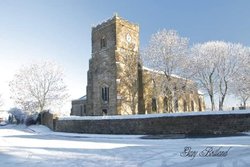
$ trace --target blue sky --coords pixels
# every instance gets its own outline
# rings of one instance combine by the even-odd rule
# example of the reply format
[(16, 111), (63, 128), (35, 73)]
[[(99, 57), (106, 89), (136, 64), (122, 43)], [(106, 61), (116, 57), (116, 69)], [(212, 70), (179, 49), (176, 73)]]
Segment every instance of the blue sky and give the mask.
[[(112, 0), (0, 0), (0, 92), (3, 96), (5, 104), (4, 108), (7, 109), (13, 105), (9, 100), (8, 83), (12, 78), (16, 70), (23, 64), (48, 59), (58, 62), (65, 69), (66, 79), (72, 99), (78, 98), (85, 94), (87, 76), (88, 64), (91, 54), (91, 27), (113, 16), (116, 11), (122, 17), (140, 25), (140, 38), (141, 48), (145, 47), (152, 34), (159, 30), (164, 28), (177, 30), (181, 36), (190, 38), (190, 46), (196, 43), (212, 40), (220, 40), (241, 43), (246, 46), (250, 46), (250, 0), (244, 0), (173, 0), (128, 0), (124, 1)], [(68, 105), (68, 111), (71, 105)]]

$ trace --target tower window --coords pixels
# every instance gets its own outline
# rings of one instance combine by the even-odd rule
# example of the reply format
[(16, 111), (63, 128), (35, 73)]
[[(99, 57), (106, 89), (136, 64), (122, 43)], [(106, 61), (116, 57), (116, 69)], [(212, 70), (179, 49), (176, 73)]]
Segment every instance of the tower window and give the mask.
[(104, 102), (108, 102), (109, 100), (109, 87), (103, 87), (102, 90), (102, 99)]
[(101, 49), (106, 47), (107, 46), (107, 42), (105, 37), (102, 37), (100, 43)]

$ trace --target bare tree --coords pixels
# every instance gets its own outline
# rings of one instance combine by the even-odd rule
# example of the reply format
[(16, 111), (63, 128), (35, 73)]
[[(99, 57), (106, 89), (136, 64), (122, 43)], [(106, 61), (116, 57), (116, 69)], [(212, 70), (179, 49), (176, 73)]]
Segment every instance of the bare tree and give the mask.
[(244, 56), (248, 53), (246, 48), (239, 44), (228, 43), (221, 41), (212, 41), (202, 44), (198, 44), (194, 46), (191, 50), (192, 55), (191, 62), (190, 66), (192, 70), (194, 79), (198, 81), (200, 85), (208, 94), (210, 98), (211, 104), (211, 109), (214, 110), (215, 108), (215, 104), (214, 99), (215, 95), (218, 95), (219, 101), (219, 110), (223, 110), (224, 101), (228, 93), (233, 90), (233, 86), (235, 83), (236, 79), (240, 72), (243, 67), (242, 65), (244, 61)]
[(218, 85), (219, 91), (219, 110), (223, 110), (223, 107), (226, 96), (230, 90), (231, 92), (236, 81), (235, 78), (240, 75), (241, 69), (245, 67), (243, 65), (245, 61), (244, 58), (248, 52), (248, 50), (240, 44), (236, 44), (220, 42), (219, 44), (218, 42), (218, 46), (222, 52), (220, 55), (219, 59), (219, 63), (217, 71), (218, 71), (219, 79)]
[(34, 110), (41, 112), (45, 109), (53, 108), (53, 105), (59, 105), (69, 96), (66, 92), (66, 87), (63, 80), (63, 73), (60, 67), (54, 63), (50, 62), (43, 62), (38, 64), (32, 64), (27, 66), (23, 66), (15, 75), (13, 80), (9, 83), (12, 95), (10, 96), (16, 103), (22, 107), (22, 109), (29, 110), (29, 112), (34, 112)]
[[(23, 123), (22, 124), (24, 123), (27, 116), (27, 113), (24, 111), (18, 108), (12, 108), (7, 112), (10, 113), (15, 119), (17, 124)], [(12, 123), (13, 119), (12, 118), (11, 123)]]
[(246, 78), (242, 78), (240, 82), (243, 82), (243, 83), (238, 84), (240, 85), (236, 85), (236, 87), (234, 91), (235, 91), (234, 94), (240, 99), (242, 103), (244, 108), (248, 107), (247, 106), (247, 102), (250, 98), (250, 93), (249, 82), (247, 85), (246, 80)]
[[(161, 88), (161, 92), (165, 93), (164, 97), (165, 96), (171, 96), (174, 98), (178, 98), (178, 91), (182, 91), (185, 89), (178, 89), (177, 87), (183, 84), (184, 82), (180, 80), (173, 79), (175, 74), (183, 74), (183, 71), (186, 59), (185, 59), (188, 54), (188, 39), (180, 36), (176, 31), (163, 29), (163, 30), (153, 34), (149, 43), (149, 44), (143, 52), (143, 61), (146, 66), (153, 69), (158, 72), (164, 75), (164, 76), (161, 80), (157, 79), (156, 87)], [(154, 76), (157, 77), (157, 75)]]
[(235, 75), (233, 87), (233, 93), (240, 99), (243, 104), (243, 107), (246, 108), (247, 102), (250, 98), (250, 62), (250, 48), (246, 48), (246, 49), (244, 53), (245, 54), (241, 54), (241, 65), (240, 65), (242, 68), (238, 70), (237, 74)]
[(0, 93), (0, 106), (4, 105), (3, 104), (2, 95)]
[(191, 50), (192, 58), (190, 61), (190, 70), (193, 74), (193, 78), (197, 81), (201, 88), (203, 88), (208, 94), (210, 98), (211, 104), (211, 110), (213, 111), (215, 108), (215, 103), (214, 99), (216, 91), (218, 91), (216, 84), (218, 83), (219, 77), (217, 71), (217, 70), (219, 63), (218, 58), (222, 52), (218, 46), (218, 42), (207, 42), (203, 44), (197, 44), (193, 46)]

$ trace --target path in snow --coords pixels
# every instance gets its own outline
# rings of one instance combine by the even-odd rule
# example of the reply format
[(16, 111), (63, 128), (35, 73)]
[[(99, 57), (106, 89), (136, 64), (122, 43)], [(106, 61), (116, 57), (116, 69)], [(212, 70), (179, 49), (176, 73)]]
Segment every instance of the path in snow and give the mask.
[[(78, 134), (73, 134), (52, 132), (43, 126), (32, 126), (30, 127), (9, 125), (7, 126), (0, 126), (0, 167), (49, 167), (53, 166), (68, 167), (94, 167), (100, 166), (104, 167), (121, 166), (146, 166), (150, 167), (154, 166), (179, 167), (201, 167), (250, 167), (250, 136), (247, 135), (243, 136), (208, 138), (166, 139), (159, 139), (155, 140), (145, 139), (140, 139), (141, 136), (115, 135), (100, 135)], [(213, 149), (215, 157), (208, 156), (212, 149)], [(224, 156), (219, 157), (219, 153), (221, 156), (224, 150)], [(186, 146), (186, 152), (183, 151)], [(216, 150), (221, 151), (216, 153)], [(206, 156), (204, 156), (206, 150)]]

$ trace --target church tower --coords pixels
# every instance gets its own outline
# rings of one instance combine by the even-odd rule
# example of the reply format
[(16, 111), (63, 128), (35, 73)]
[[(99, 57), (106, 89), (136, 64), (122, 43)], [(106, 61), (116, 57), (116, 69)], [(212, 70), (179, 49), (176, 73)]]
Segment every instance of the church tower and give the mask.
[(89, 61), (88, 82), (87, 88), (86, 115), (115, 115), (134, 114), (137, 112), (138, 96), (137, 84), (138, 72), (138, 62), (139, 40), (139, 26), (121, 18), (116, 15), (114, 17), (92, 28), (92, 55)]

